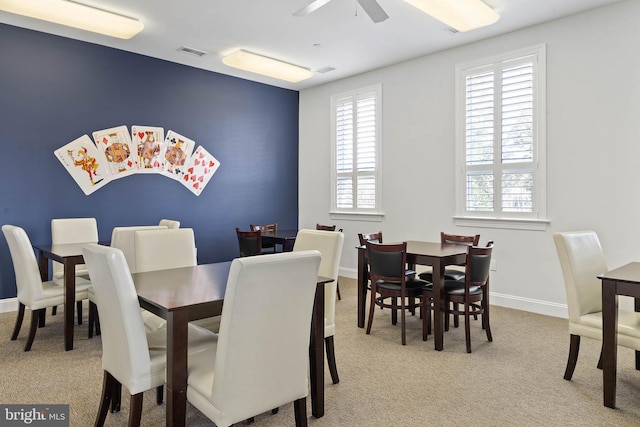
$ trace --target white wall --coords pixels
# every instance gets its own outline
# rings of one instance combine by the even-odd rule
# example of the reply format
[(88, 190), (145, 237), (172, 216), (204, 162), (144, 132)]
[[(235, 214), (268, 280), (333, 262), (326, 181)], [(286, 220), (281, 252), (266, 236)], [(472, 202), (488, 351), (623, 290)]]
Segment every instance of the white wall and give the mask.
[[(314, 227), (316, 223), (336, 224), (345, 231), (345, 244), (341, 264), (341, 274), (355, 277), (357, 261), (357, 233), (382, 230), (386, 241), (417, 240), (438, 241), (440, 231), (461, 234), (481, 234), (481, 245), (488, 240), (495, 240), (494, 257), (497, 267), (491, 278), (492, 303), (557, 316), (566, 316), (566, 301), (563, 281), (552, 238), (553, 231), (591, 229), (598, 231), (610, 268), (640, 259), (640, 27), (640, 0), (630, 0), (465, 46), (449, 50), (304, 91), (300, 95), (300, 169), (299, 206), (301, 227)], [(533, 231), (462, 227), (454, 226), (454, 72), (456, 64), (541, 44), (547, 45), (547, 207), (550, 224), (546, 231)], [(386, 218), (381, 222), (333, 220), (330, 216), (330, 95), (382, 83), (383, 139), (383, 206)]]

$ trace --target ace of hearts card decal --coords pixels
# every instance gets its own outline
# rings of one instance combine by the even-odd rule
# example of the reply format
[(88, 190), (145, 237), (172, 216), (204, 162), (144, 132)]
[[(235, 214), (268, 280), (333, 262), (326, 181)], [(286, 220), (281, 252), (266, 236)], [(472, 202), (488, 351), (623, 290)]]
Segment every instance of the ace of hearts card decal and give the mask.
[(184, 168), (181, 179), (182, 184), (198, 197), (206, 185), (217, 170), (221, 163), (211, 154), (199, 145)]

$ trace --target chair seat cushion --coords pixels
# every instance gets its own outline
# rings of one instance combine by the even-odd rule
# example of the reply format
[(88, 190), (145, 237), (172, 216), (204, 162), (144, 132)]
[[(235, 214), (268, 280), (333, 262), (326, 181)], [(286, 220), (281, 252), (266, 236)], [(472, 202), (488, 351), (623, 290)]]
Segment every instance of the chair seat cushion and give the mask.
[[(64, 298), (63, 287), (58, 281), (48, 281), (42, 283), (42, 295), (38, 298), (33, 300), (31, 304), (24, 304), (31, 309), (35, 310), (64, 304)], [(88, 290), (92, 285), (89, 281), (80, 281), (76, 286), (75, 301), (80, 301), (88, 298)]]
[[(465, 272), (466, 271), (452, 268), (446, 268), (444, 274), (445, 280), (463, 281), (465, 277)], [(433, 282), (433, 277), (432, 272), (424, 272), (419, 274), (419, 278), (426, 281)]]
[[(444, 293), (451, 295), (465, 295), (465, 283), (460, 281), (452, 280), (446, 280), (444, 284), (444, 288), (443, 289)], [(469, 290), (470, 295), (477, 295), (482, 293), (482, 290), (480, 286), (471, 286)]]

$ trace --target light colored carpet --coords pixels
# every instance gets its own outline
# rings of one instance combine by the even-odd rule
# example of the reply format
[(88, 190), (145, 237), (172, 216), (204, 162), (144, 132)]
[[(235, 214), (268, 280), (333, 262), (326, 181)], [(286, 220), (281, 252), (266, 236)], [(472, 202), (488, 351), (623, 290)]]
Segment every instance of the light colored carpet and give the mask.
[[(309, 425), (316, 426), (629, 426), (640, 426), (640, 373), (634, 369), (633, 350), (619, 348), (617, 410), (603, 407), (601, 371), (596, 368), (601, 343), (583, 338), (579, 360), (572, 382), (563, 379), (569, 340), (566, 320), (493, 306), (491, 322), (494, 342), (489, 344), (478, 320), (472, 323), (472, 354), (465, 353), (464, 327), (445, 332), (445, 350), (434, 352), (432, 335), (426, 343), (421, 340), (421, 323), (417, 317), (409, 317), (407, 329), (407, 346), (401, 346), (399, 325), (391, 326), (389, 310), (376, 310), (371, 336), (356, 327), (356, 285), (354, 280), (340, 279), (342, 300), (337, 302), (336, 355), (341, 383), (333, 385), (326, 369), (326, 396), (325, 417), (314, 419), (308, 405)], [(70, 426), (93, 426), (101, 390), (101, 343), (99, 338), (87, 339), (87, 325), (76, 326), (74, 351), (63, 351), (62, 315), (47, 316), (47, 327), (38, 330), (32, 351), (23, 352), (28, 325), (28, 317), (17, 341), (9, 341), (16, 313), (0, 313), (0, 403), (70, 404)], [(155, 405), (155, 393), (146, 392), (142, 421), (144, 426), (160, 426), (165, 424), (165, 405)], [(256, 416), (254, 427), (294, 426), (293, 406), (288, 403), (275, 416), (269, 413)], [(107, 415), (107, 426), (126, 425), (130, 397), (123, 389), (122, 412)], [(189, 404), (187, 426), (212, 426), (211, 422)]]

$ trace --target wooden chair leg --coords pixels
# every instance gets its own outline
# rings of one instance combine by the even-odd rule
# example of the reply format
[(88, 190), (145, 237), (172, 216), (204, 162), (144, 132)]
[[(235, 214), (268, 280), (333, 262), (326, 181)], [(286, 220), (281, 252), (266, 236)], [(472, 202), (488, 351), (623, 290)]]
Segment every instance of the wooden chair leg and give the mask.
[(341, 300), (341, 296), (340, 291), (339, 284), (338, 282), (336, 286), (337, 296), (338, 300)]
[(578, 335), (570, 334), (570, 346), (569, 355), (565, 372), (564, 377), (565, 380), (571, 380), (573, 374), (575, 369), (578, 357), (581, 337)]
[(30, 351), (32, 344), (34, 340), (39, 321), (40, 321), (41, 312), (46, 309), (41, 309), (39, 310), (32, 310), (31, 322), (30, 326), (29, 335), (24, 350), (26, 352)]
[(82, 325), (82, 301), (77, 301), (76, 304), (77, 315), (78, 321), (77, 319), (78, 325)]
[(121, 402), (122, 386), (114, 377), (113, 381), (112, 386), (111, 412), (114, 413), (119, 412), (121, 408)]
[(104, 371), (103, 376), (103, 383), (102, 394), (99, 408), (95, 422), (94, 427), (103, 427), (104, 425), (109, 408), (109, 405), (112, 397), (113, 383), (114, 379), (108, 371)]
[(401, 329), (402, 345), (406, 345), (406, 327), (405, 329), (406, 321), (406, 314), (405, 299), (401, 297), (401, 304), (400, 308), (401, 312)]
[(334, 336), (330, 336), (325, 338), (325, 346), (327, 358), (328, 365), (332, 380), (333, 384), (338, 384), (339, 380), (335, 356), (334, 340)]
[(271, 411), (273, 415), (278, 414), (279, 410), (279, 408), (275, 408)]
[(255, 417), (251, 417), (247, 419), (246, 422), (248, 424), (253, 424), (255, 421)]
[(370, 334), (371, 329), (372, 325), (373, 317), (375, 310), (375, 305), (376, 292), (375, 287), (372, 287), (370, 295), (370, 305), (369, 316), (367, 325), (366, 334)]
[(156, 388), (156, 401), (158, 405), (161, 405), (163, 402), (163, 393), (164, 387), (165, 386), (161, 385)]
[[(465, 323), (465, 331), (466, 349), (467, 353), (472, 353), (471, 349), (470, 330), (470, 312), (469, 314), (470, 306), (467, 304), (465, 304), (465, 313), (464, 317)], [(456, 314), (455, 318), (459, 317)]]
[(128, 427), (139, 427), (140, 425), (142, 412), (143, 402), (143, 393), (141, 392), (131, 396), (130, 401), (130, 411), (129, 416)]
[(306, 398), (302, 398), (294, 401), (294, 410), (296, 427), (307, 427), (306, 400)]
[(483, 329), (485, 329), (486, 334), (488, 342), (492, 342), (492, 336), (490, 326), (489, 312), (488, 305), (489, 304), (488, 299), (483, 299), (482, 304), (482, 321)]
[(602, 348), (601, 346), (601, 350), (598, 363), (596, 368), (602, 370), (603, 368), (603, 363), (602, 359), (603, 355), (602, 354)]
[(19, 303), (17, 314), (16, 321), (13, 332), (11, 336), (12, 341), (17, 339), (23, 321), (25, 309), (25, 305), (21, 303)]
[(44, 310), (38, 310), (39, 312), (39, 318), (38, 327), (43, 328), (41, 327), (45, 327), (46, 321), (46, 309), (42, 309)]
[(53, 316), (55, 316), (57, 313), (57, 306), (53, 306), (51, 311)]
[(97, 306), (94, 302), (90, 301), (89, 303), (88, 336), (89, 339), (93, 337), (94, 331), (96, 335), (101, 335), (101, 333), (98, 313)]

